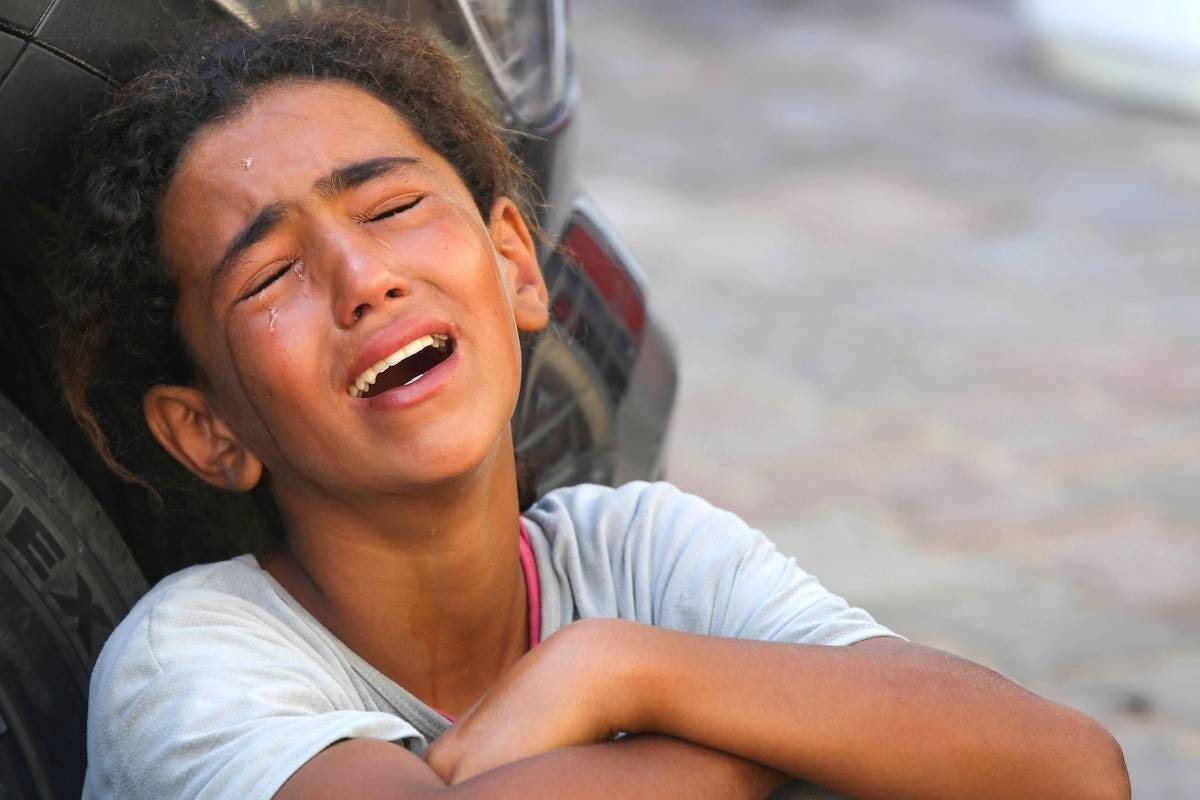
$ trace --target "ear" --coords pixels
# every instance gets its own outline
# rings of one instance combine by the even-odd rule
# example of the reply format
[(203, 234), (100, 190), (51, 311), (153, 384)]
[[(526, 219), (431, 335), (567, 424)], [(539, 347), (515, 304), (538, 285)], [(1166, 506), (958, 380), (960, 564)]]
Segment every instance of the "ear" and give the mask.
[(198, 477), (213, 486), (238, 491), (247, 491), (255, 486), (261, 478), (263, 469), (261, 461), (243, 445), (227, 423), (214, 412), (205, 394), (195, 388), (173, 385), (159, 384), (150, 388), (143, 397), (143, 412), (150, 430), (160, 444), (178, 461)]
[(537, 258), (536, 248), (529, 230), (517, 206), (508, 197), (500, 197), (493, 204), (490, 215), (489, 231), (494, 247), (507, 269), (505, 274), (512, 301), (518, 331), (533, 332), (543, 329), (549, 323), (548, 292)]

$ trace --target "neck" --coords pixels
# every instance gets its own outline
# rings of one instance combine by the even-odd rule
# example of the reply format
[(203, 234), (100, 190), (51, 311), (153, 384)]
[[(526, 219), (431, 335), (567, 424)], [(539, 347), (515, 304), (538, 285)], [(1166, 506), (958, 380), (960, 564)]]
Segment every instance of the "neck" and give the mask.
[(519, 560), (519, 512), (511, 442), (507, 432), (487, 463), (467, 477), (417, 493), (341, 501), (310, 492), (276, 493), (288, 533), (288, 546), (263, 567), (340, 640), (390, 678), (433, 707), (456, 715), (467, 708), (529, 647), (527, 597)]

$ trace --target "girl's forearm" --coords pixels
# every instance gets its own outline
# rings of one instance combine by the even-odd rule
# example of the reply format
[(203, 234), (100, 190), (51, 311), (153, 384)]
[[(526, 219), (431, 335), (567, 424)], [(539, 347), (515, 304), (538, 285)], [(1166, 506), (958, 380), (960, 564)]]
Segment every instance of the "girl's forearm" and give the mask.
[(633, 729), (659, 732), (735, 754), (856, 797), (985, 798), (1029, 797), (1128, 798), (1130, 791), (1122, 751), (1107, 731), (1085, 715), (1034, 695), (990, 670), (947, 654), (892, 639), (875, 639), (848, 647), (823, 647), (714, 638), (619, 624), (607, 651), (629, 653), (630, 721)]
[(761, 800), (783, 781), (783, 776), (768, 768), (725, 753), (661, 735), (639, 735), (617, 741), (567, 747), (515, 760), (450, 786), (431, 767), (409, 751), (390, 742), (367, 739), (351, 739), (334, 744), (302, 765), (275, 794), (276, 800), (338, 800), (349, 797), (361, 800), (493, 800), (497, 798), (599, 800), (640, 800), (659, 797), (718, 798), (725, 800)]
[(474, 800), (478, 798), (507, 798), (558, 800), (568, 797), (578, 800), (604, 800), (672, 797), (762, 800), (783, 782), (784, 776), (775, 771), (744, 759), (688, 742), (661, 735), (638, 735), (613, 742), (569, 747), (510, 763), (438, 792), (433, 796), (456, 800)]

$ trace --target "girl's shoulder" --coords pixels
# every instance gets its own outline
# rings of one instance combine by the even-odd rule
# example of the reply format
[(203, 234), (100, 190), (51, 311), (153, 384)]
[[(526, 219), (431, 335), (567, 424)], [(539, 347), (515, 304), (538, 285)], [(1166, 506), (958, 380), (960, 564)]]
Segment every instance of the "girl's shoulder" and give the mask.
[(526, 525), (537, 562), (543, 597), (543, 636), (577, 618), (597, 616), (626, 618), (651, 624), (673, 624), (681, 613), (689, 618), (687, 629), (692, 629), (692, 617), (708, 614), (694, 599), (710, 595), (714, 582), (736, 574), (740, 563), (756, 550), (775, 550), (765, 536), (746, 525), (741, 519), (667, 483), (638, 481), (615, 487), (585, 484), (550, 491), (525, 512)]
[(144, 798), (198, 796), (202, 791), (229, 797), (271, 796), (298, 766), (335, 740), (358, 737), (417, 742), (420, 736), (409, 721), (381, 709), (358, 678), (344, 648), (274, 582), (251, 555), (193, 567), (164, 578), (139, 601), (105, 644), (91, 679), (88, 721), (88, 770), (84, 797)]
[(586, 483), (552, 490), (542, 497), (526, 512), (526, 516), (540, 523), (544, 522), (557, 532), (562, 529), (582, 531), (587, 530), (608, 533), (670, 525), (680, 514), (698, 522), (718, 518), (727, 522), (740, 521), (736, 516), (715, 507), (698, 496), (685, 492), (668, 482), (632, 481), (616, 487)]
[(281, 610), (279, 598), (270, 588), (269, 578), (252, 555), (244, 555), (230, 560), (191, 566), (163, 578), (138, 601), (109, 637), (100, 655), (97, 670), (101, 671), (105, 663), (132, 647), (144, 646), (153, 658), (159, 657), (158, 649), (175, 629), (202, 627), (213, 622), (209, 614), (225, 614), (222, 618), (226, 623), (232, 622), (231, 611), (240, 607), (255, 610), (251, 618), (261, 617), (261, 610), (272, 609), (277, 616)]
[(656, 556), (655, 561), (672, 560), (672, 554), (684, 548), (690, 549), (693, 560), (738, 558), (749, 550), (772, 546), (763, 534), (749, 526), (737, 515), (714, 506), (705, 500), (666, 482), (633, 481), (617, 487), (583, 484), (552, 490), (525, 512), (526, 520), (535, 523), (539, 532), (556, 552), (578, 550), (582, 558), (610, 561), (611, 551), (639, 552)]
[(702, 634), (814, 644), (847, 644), (874, 636), (894, 635), (866, 613), (831, 593), (765, 536), (738, 517), (668, 483), (633, 482), (616, 488), (587, 484), (551, 491), (525, 513), (542, 583), (543, 637), (576, 618), (615, 617)]
[(138, 693), (183, 666), (189, 672), (198, 664), (214, 665), (224, 658), (246, 662), (282, 645), (294, 650), (299, 617), (271, 586), (271, 580), (251, 554), (229, 560), (192, 566), (163, 578), (139, 600), (110, 635), (100, 653), (91, 677), (92, 715), (109, 703), (132, 702)]

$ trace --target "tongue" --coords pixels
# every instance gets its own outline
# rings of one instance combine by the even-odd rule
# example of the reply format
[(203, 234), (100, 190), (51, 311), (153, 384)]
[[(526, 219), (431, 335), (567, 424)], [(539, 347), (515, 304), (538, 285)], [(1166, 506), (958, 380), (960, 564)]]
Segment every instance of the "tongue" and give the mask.
[(376, 382), (365, 393), (364, 397), (373, 397), (406, 384), (414, 378), (421, 375), (443, 361), (448, 357), (449, 353), (431, 346), (425, 348), (397, 364), (389, 368), (377, 376)]

